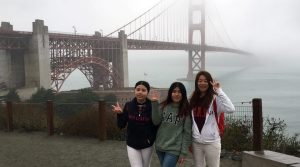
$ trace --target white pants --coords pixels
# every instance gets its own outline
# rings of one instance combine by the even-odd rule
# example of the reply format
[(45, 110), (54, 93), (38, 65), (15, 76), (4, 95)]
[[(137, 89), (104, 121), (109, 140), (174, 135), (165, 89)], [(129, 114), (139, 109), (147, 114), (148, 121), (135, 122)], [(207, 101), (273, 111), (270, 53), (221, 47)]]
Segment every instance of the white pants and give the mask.
[(131, 167), (150, 167), (151, 158), (152, 156), (153, 146), (143, 149), (138, 150), (131, 147), (127, 145), (127, 150), (128, 156), (130, 163)]
[(218, 167), (220, 166), (220, 158), (221, 148), (221, 144), (220, 142), (207, 144), (203, 144), (195, 142), (193, 142), (193, 156), (195, 164), (195, 167), (206, 167), (205, 165), (207, 164), (207, 167)]

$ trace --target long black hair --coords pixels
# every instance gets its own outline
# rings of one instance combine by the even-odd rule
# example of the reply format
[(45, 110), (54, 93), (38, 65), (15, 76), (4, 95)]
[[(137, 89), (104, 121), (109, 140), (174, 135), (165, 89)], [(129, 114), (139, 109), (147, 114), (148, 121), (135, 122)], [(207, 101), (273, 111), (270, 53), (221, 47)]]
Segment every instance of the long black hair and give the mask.
[(173, 82), (170, 87), (168, 91), (168, 95), (166, 99), (161, 103), (163, 109), (169, 104), (173, 102), (172, 97), (172, 93), (174, 89), (178, 87), (180, 90), (182, 96), (182, 100), (179, 103), (179, 112), (177, 116), (183, 117), (188, 115), (189, 113), (189, 104), (188, 102), (186, 89), (184, 85), (180, 82)]
[[(214, 96), (216, 93), (213, 88), (213, 87), (210, 82), (213, 82), (213, 79), (210, 73), (206, 71), (201, 71), (197, 73), (195, 80), (195, 89), (193, 93), (190, 101), (190, 105), (192, 109), (196, 107), (200, 107), (208, 109), (212, 101)], [(203, 75), (207, 80), (209, 86), (204, 96), (204, 97), (199, 96), (201, 95), (201, 94), (200, 90), (198, 86), (198, 81), (201, 75)]]

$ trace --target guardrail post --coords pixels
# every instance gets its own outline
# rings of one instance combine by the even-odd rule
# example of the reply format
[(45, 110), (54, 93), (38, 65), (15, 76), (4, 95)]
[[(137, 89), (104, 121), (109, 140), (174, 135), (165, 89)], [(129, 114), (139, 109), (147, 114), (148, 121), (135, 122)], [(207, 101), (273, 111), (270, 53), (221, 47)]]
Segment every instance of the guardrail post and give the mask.
[(98, 108), (99, 106), (98, 111), (98, 136), (100, 141), (106, 140), (107, 139), (106, 122), (105, 105), (106, 107), (105, 102), (104, 100), (99, 100), (98, 103)]
[(54, 130), (53, 117), (53, 101), (49, 100), (47, 102), (47, 123), (48, 135), (51, 136), (54, 134)]
[(254, 98), (253, 100), (252, 98), (253, 116), (253, 150), (256, 151), (262, 151), (262, 143), (263, 125), (262, 108), (262, 99), (258, 98)]
[(13, 131), (13, 117), (12, 106), (12, 102), (10, 101), (6, 101), (6, 111), (7, 125), (7, 129), (9, 132)]

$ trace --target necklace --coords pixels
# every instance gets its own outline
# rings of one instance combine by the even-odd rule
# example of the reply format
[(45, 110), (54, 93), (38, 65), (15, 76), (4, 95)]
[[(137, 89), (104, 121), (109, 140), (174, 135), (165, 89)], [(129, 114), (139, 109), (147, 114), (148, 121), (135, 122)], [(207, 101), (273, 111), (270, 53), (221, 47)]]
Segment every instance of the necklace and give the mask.
[(142, 105), (137, 105), (138, 107), (139, 117), (140, 117), (142, 113), (145, 109), (145, 105), (144, 104)]

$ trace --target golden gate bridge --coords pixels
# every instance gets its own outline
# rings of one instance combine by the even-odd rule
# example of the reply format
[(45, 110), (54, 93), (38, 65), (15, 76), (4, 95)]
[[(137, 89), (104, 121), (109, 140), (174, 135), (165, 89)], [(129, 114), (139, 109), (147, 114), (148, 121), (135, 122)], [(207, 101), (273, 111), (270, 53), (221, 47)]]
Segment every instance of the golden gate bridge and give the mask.
[(0, 30), (0, 58), (2, 62), (7, 62), (5, 67), (1, 66), (0, 80), (2, 77), (1, 85), (14, 88), (23, 87), (51, 87), (58, 92), (66, 80), (75, 69), (79, 69), (85, 76), (89, 82), (92, 88), (97, 89), (101, 88), (110, 89), (128, 87), (128, 50), (183, 50), (188, 52), (188, 70), (187, 79), (193, 78), (195, 73), (201, 70), (205, 69), (205, 52), (229, 52), (239, 54), (249, 54), (249, 53), (236, 48), (226, 31), (223, 25), (214, 21), (218, 20), (221, 22), (220, 18), (216, 19), (210, 12), (216, 12), (216, 9), (204, 0), (195, 2), (183, 0), (162, 0), (148, 10), (121, 27), (108, 34), (103, 34), (103, 32), (96, 32), (92, 35), (57, 33), (49, 32), (43, 20), (36, 20), (33, 24), (33, 32), (14, 31), (12, 25), (7, 22), (2, 22)]

